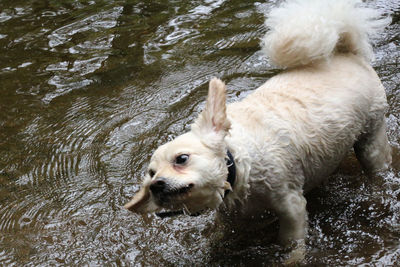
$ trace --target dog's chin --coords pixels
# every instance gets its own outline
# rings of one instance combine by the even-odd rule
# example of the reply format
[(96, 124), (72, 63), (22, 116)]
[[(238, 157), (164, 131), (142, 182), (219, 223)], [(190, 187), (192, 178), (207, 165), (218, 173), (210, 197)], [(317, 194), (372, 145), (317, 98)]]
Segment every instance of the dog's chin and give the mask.
[(160, 196), (152, 196), (152, 199), (154, 202), (159, 208), (157, 211), (162, 210), (166, 211), (185, 210), (190, 211), (190, 210), (187, 204), (186, 204), (190, 198), (191, 194), (190, 192), (181, 192), (183, 193), (178, 193), (168, 194)]
[(183, 193), (178, 194), (171, 196), (163, 201), (159, 199), (155, 198), (153, 199), (158, 208), (156, 212), (171, 212), (182, 211), (183, 214), (192, 215), (197, 214), (209, 209), (215, 209), (221, 204), (223, 200), (221, 196), (217, 192), (213, 193), (209, 192), (209, 194), (204, 194), (204, 192), (200, 192), (195, 190), (190, 190), (190, 191)]

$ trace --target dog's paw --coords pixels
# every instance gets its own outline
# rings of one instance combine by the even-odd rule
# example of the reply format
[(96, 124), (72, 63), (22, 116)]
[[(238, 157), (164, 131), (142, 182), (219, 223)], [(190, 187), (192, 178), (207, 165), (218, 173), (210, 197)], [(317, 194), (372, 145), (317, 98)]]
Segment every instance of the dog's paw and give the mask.
[(294, 266), (303, 263), (304, 260), (306, 255), (306, 248), (305, 241), (303, 240), (299, 240), (293, 249), (289, 252), (287, 257), (283, 263), (286, 266)]

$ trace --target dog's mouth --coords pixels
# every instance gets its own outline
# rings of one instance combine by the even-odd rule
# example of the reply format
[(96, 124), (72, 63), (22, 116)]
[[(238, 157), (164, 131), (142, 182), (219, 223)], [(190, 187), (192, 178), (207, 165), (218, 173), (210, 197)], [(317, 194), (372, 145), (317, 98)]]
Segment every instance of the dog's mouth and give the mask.
[(188, 204), (190, 203), (193, 190), (194, 184), (193, 183), (179, 187), (175, 187), (167, 188), (161, 191), (153, 190), (151, 191), (155, 202), (160, 209), (155, 213), (158, 217), (163, 218), (172, 217), (182, 215), (197, 216), (201, 214), (204, 209), (193, 209), (192, 205)]
[(125, 208), (133, 212), (144, 213), (158, 211), (180, 211), (191, 214), (189, 204), (193, 191), (194, 183), (184, 184), (174, 184), (165, 182), (165, 179), (158, 179), (160, 180), (144, 184), (138, 192), (133, 197), (129, 202), (124, 205)]
[(155, 202), (159, 208), (155, 213), (158, 217), (163, 218), (178, 216), (180, 215), (197, 216), (201, 215), (209, 207), (201, 205), (193, 205), (193, 201), (197, 202), (198, 198), (197, 193), (193, 190), (194, 184), (189, 184), (187, 185), (168, 189), (161, 192), (152, 192), (153, 198)]
[(167, 192), (167, 195), (175, 196), (184, 195), (190, 192), (191, 189), (193, 188), (194, 184), (188, 184), (188, 185), (175, 189), (170, 190), (170, 192)]
[(150, 187), (153, 196), (159, 206), (162, 207), (171, 209), (175, 208), (175, 206), (179, 205), (180, 207), (181, 203), (178, 203), (184, 200), (188, 197), (190, 197), (192, 189), (194, 186), (194, 184), (189, 184), (184, 186), (178, 187), (165, 187), (161, 189), (153, 187), (154, 188)]

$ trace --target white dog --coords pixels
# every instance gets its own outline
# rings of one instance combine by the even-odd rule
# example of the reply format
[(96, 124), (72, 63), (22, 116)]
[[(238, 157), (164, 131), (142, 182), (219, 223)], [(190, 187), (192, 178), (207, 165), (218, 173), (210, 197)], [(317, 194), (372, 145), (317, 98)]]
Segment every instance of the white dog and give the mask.
[[(266, 21), (269, 30), (263, 41), (263, 48), (273, 63), (284, 68), (283, 72), (269, 80), (242, 101), (226, 105), (226, 91), (224, 83), (218, 79), (211, 79), (205, 108), (193, 124), (190, 131), (159, 147), (153, 155), (141, 189), (125, 207), (134, 212), (143, 213), (159, 211), (182, 211), (186, 214), (193, 214), (209, 209), (261, 212), (272, 209), (277, 215), (280, 223), (279, 238), (281, 242), (304, 241), (307, 229), (307, 218), (305, 193), (331, 174), (352, 147), (365, 171), (374, 171), (387, 168), (391, 162), (391, 150), (388, 144), (384, 114), (387, 107), (385, 91), (377, 75), (369, 63), (372, 58), (372, 49), (368, 39), (388, 23), (387, 19), (381, 19), (376, 11), (360, 6), (358, 2), (343, 0), (297, 0), (286, 2), (271, 11)], [(159, 213), (166, 216), (173, 213)]]

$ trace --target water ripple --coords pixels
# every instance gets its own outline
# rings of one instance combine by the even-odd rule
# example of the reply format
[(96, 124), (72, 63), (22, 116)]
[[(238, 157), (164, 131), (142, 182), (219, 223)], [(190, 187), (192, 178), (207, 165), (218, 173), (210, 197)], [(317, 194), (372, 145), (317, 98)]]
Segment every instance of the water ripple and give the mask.
[(154, 35), (155, 37), (151, 39), (143, 46), (144, 50), (144, 64), (152, 64), (157, 59), (151, 54), (161, 51), (162, 48), (166, 46), (171, 46), (187, 39), (193, 38), (195, 36), (200, 36), (199, 31), (193, 26), (198, 24), (201, 21), (205, 20), (211, 15), (213, 11), (220, 7), (226, 0), (211, 0), (213, 1), (208, 1), (202, 5), (199, 5), (191, 9), (186, 13), (175, 17), (167, 22), (166, 25), (160, 25)]
[(117, 23), (116, 19), (117, 20), (120, 15), (122, 11), (122, 7), (116, 7), (111, 10), (100, 12), (83, 19), (77, 21), (64, 26), (57, 29), (47, 36), (49, 40), (49, 47), (53, 48), (61, 45), (71, 40), (73, 35), (83, 32), (92, 31), (97, 32), (115, 27)]
[(85, 87), (93, 83), (93, 80), (85, 77), (89, 74), (93, 73), (102, 67), (103, 62), (105, 62), (109, 56), (115, 34), (106, 31), (113, 28), (117, 25), (117, 21), (123, 11), (123, 7), (115, 7), (110, 10), (104, 11), (87, 17), (61, 27), (51, 32), (47, 37), (49, 40), (48, 45), (54, 51), (61, 50), (57, 47), (67, 46), (71, 45), (73, 37), (81, 33), (90, 34), (85, 37), (89, 39), (65, 49), (61, 48), (62, 53), (73, 55), (78, 55), (78, 58), (72, 62), (64, 61), (51, 64), (46, 67), (47, 71), (55, 74), (49, 79), (48, 84), (56, 87), (56, 90), (46, 94), (41, 100), (47, 104), (57, 97), (71, 92), (71, 91)]

